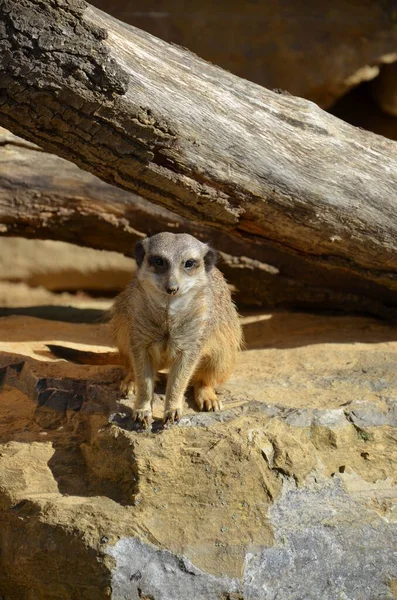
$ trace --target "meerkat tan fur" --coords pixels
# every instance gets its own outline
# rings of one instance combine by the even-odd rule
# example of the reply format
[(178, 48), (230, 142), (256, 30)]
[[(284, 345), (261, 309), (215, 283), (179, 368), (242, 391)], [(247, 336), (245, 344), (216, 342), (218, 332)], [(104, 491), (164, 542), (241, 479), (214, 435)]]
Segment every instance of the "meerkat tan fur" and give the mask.
[(165, 402), (165, 421), (174, 421), (179, 419), (182, 413), (184, 394), (190, 382), (194, 385), (195, 402), (200, 410), (219, 410), (221, 405), (213, 388), (224, 382), (231, 373), (242, 342), (242, 333), (237, 312), (231, 298), (230, 292), (221, 272), (215, 266), (216, 252), (189, 234), (161, 233), (137, 243), (135, 254), (138, 267), (137, 277), (115, 300), (111, 313), (111, 328), (127, 373), (122, 385), (122, 390), (127, 393), (135, 390), (136, 396), (134, 411), (135, 416), (144, 426), (151, 422), (155, 378), (158, 371), (169, 369)]

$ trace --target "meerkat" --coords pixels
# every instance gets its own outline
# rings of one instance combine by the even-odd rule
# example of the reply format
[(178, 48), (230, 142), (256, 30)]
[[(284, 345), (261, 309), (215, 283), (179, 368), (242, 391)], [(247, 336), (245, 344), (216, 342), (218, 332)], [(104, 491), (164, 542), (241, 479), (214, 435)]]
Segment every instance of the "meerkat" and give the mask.
[(48, 346), (54, 355), (83, 364), (108, 364), (122, 363), (126, 369), (126, 375), (121, 384), (122, 393), (130, 395), (135, 392), (134, 417), (144, 427), (149, 427), (151, 421), (155, 379), (159, 371), (169, 370), (165, 398), (164, 421), (173, 423), (181, 418), (185, 392), (189, 384), (193, 384), (195, 401), (199, 410), (214, 411), (222, 408), (214, 388), (224, 382), (230, 374), (242, 345), (242, 330), (237, 312), (224, 276), (215, 265), (217, 257), (216, 251), (189, 234), (178, 234), (163, 232), (138, 242), (135, 249), (135, 257), (138, 269), (135, 278), (116, 299), (109, 313), (111, 330), (119, 353), (118, 357), (113, 353), (104, 355), (52, 345)]
[(242, 331), (237, 311), (232, 301), (230, 291), (222, 274), (215, 265), (217, 255), (214, 250), (191, 235), (163, 232), (136, 243), (135, 254), (138, 269), (136, 277), (116, 299), (110, 313), (110, 324), (119, 353), (127, 372), (121, 387), (123, 392), (128, 394), (135, 391), (134, 416), (143, 426), (149, 426), (152, 419), (152, 408), (156, 375), (159, 371), (168, 370), (168, 375), (165, 398), (164, 421), (173, 423), (181, 418), (185, 392), (189, 384), (193, 384), (195, 401), (200, 410), (215, 411), (222, 408), (214, 388), (225, 381), (231, 373), (242, 343)]

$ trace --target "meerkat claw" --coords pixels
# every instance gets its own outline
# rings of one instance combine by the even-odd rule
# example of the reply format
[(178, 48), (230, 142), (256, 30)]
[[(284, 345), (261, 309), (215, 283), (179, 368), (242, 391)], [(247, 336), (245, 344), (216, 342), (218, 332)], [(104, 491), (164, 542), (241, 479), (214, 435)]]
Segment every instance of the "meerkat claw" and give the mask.
[(207, 386), (201, 387), (197, 386), (195, 392), (195, 396), (196, 402), (200, 411), (208, 411), (206, 412), (214, 411), (218, 411), (222, 409), (222, 405), (213, 388)]
[(151, 411), (138, 409), (140, 410), (135, 410), (133, 413), (133, 417), (135, 421), (136, 422), (140, 424), (144, 429), (149, 429), (152, 422), (152, 415)]
[(163, 423), (165, 425), (171, 425), (177, 423), (180, 419), (182, 415), (182, 411), (179, 409), (173, 409), (175, 410), (170, 410), (166, 412), (164, 416)]
[(204, 401), (203, 411), (213, 412), (220, 411), (222, 408), (221, 402), (216, 398), (217, 399), (208, 399)]

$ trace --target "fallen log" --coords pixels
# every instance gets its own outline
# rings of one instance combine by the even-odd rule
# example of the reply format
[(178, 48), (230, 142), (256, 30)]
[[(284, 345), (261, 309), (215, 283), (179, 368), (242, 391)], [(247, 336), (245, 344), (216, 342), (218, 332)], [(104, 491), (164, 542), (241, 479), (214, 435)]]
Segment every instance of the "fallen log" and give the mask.
[(308, 0), (301, 2), (294, 0), (274, 0), (270, 2), (229, 0), (226, 11), (223, 2), (206, 4), (201, 0), (190, 0), (187, 11), (185, 0), (167, 0), (166, 7), (158, 0), (90, 0), (93, 5), (115, 17), (153, 34), (166, 41), (185, 46), (200, 56), (239, 76), (271, 89), (277, 87), (286, 89), (294, 95), (306, 98), (327, 109), (353, 87), (376, 76), (382, 64), (397, 60), (395, 20), (391, 8), (393, 1), (383, 2), (335, 0), (331, 3)]
[[(164, 230), (188, 232), (205, 241), (211, 241), (221, 253), (220, 267), (235, 290), (234, 297), (239, 305), (255, 305), (269, 308), (280, 307), (322, 308), (367, 312), (384, 317), (393, 316), (393, 310), (373, 299), (338, 292), (327, 287), (311, 286), (298, 278), (287, 277), (265, 261), (270, 258), (275, 264), (283, 259), (263, 245), (259, 246), (222, 231), (216, 231), (197, 222), (184, 219), (159, 206), (152, 204), (136, 195), (110, 185), (71, 163), (45, 151), (0, 128), (0, 233), (4, 235), (59, 240), (100, 249), (114, 250), (132, 256), (136, 241)], [(302, 263), (298, 273), (305, 267)]]
[[(223, 230), (235, 244), (245, 243), (252, 249), (250, 258), (271, 265), (285, 296), (298, 295), (297, 289), (303, 290), (303, 302), (321, 306), (350, 307), (394, 317), (397, 305), (397, 144), (347, 125), (311, 103), (291, 96), (276, 94), (234, 76), (181, 49), (121, 23), (80, 0), (52, 0), (48, 2), (3, 0), (0, 4), (1, 27), (0, 56), (0, 122), (14, 132), (75, 163), (107, 181), (206, 226)], [(266, 295), (262, 279), (251, 293)], [(102, 237), (101, 247), (108, 248), (116, 242)], [(272, 273), (266, 283), (274, 284)]]

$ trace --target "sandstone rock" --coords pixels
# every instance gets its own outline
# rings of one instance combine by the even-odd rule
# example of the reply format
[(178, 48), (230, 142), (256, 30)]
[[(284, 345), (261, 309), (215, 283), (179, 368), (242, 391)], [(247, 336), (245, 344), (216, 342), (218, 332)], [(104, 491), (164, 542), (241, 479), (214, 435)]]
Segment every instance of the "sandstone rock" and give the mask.
[(241, 357), (235, 373), (221, 393), (225, 407), (221, 413), (196, 413), (188, 395), (185, 415), (177, 427), (162, 429), (161, 422), (163, 387), (157, 389), (153, 431), (138, 432), (131, 418), (131, 400), (121, 399), (116, 386), (121, 370), (113, 366), (84, 367), (53, 359), (44, 349), (49, 340), (106, 350), (107, 325), (72, 324), (21, 317), (1, 319), (0, 395), (0, 594), (8, 600), (71, 600), (75, 598), (131, 600), (246, 600), (389, 599), (396, 598), (397, 489), (396, 402), (395, 356), (397, 352), (396, 329), (369, 319), (285, 314), (280, 319), (247, 317), (245, 330), (249, 349)]
[(248, 600), (268, 600), (278, 597), (284, 600), (296, 600), (301, 597), (310, 600), (325, 600), (344, 599), (365, 600), (377, 598), (389, 599), (396, 598), (389, 583), (396, 578), (397, 564), (388, 551), (397, 544), (397, 523), (389, 524), (373, 511), (363, 507), (348, 494), (338, 479), (328, 482), (319, 479), (299, 490), (287, 483), (280, 497), (269, 510), (269, 516), (275, 532), (275, 545), (247, 557), (244, 579), (244, 597)]
[[(20, 238), (9, 237), (0, 239), (0, 281), (22, 282), (34, 288), (41, 287), (43, 298), (45, 290), (61, 291), (98, 290), (103, 293), (107, 291), (113, 292), (123, 288), (130, 279), (135, 267), (135, 261), (115, 252), (80, 247), (69, 243), (50, 240), (31, 240)], [(0, 302), (3, 307), (5, 302)]]
[(10, 442), (1, 446), (0, 463), (0, 505), (2, 510), (6, 510), (15, 505), (26, 498), (26, 494), (49, 494), (58, 492), (58, 487), (47, 464), (53, 454), (53, 450), (50, 444), (34, 442), (30, 444), (25, 444), (18, 442)]

